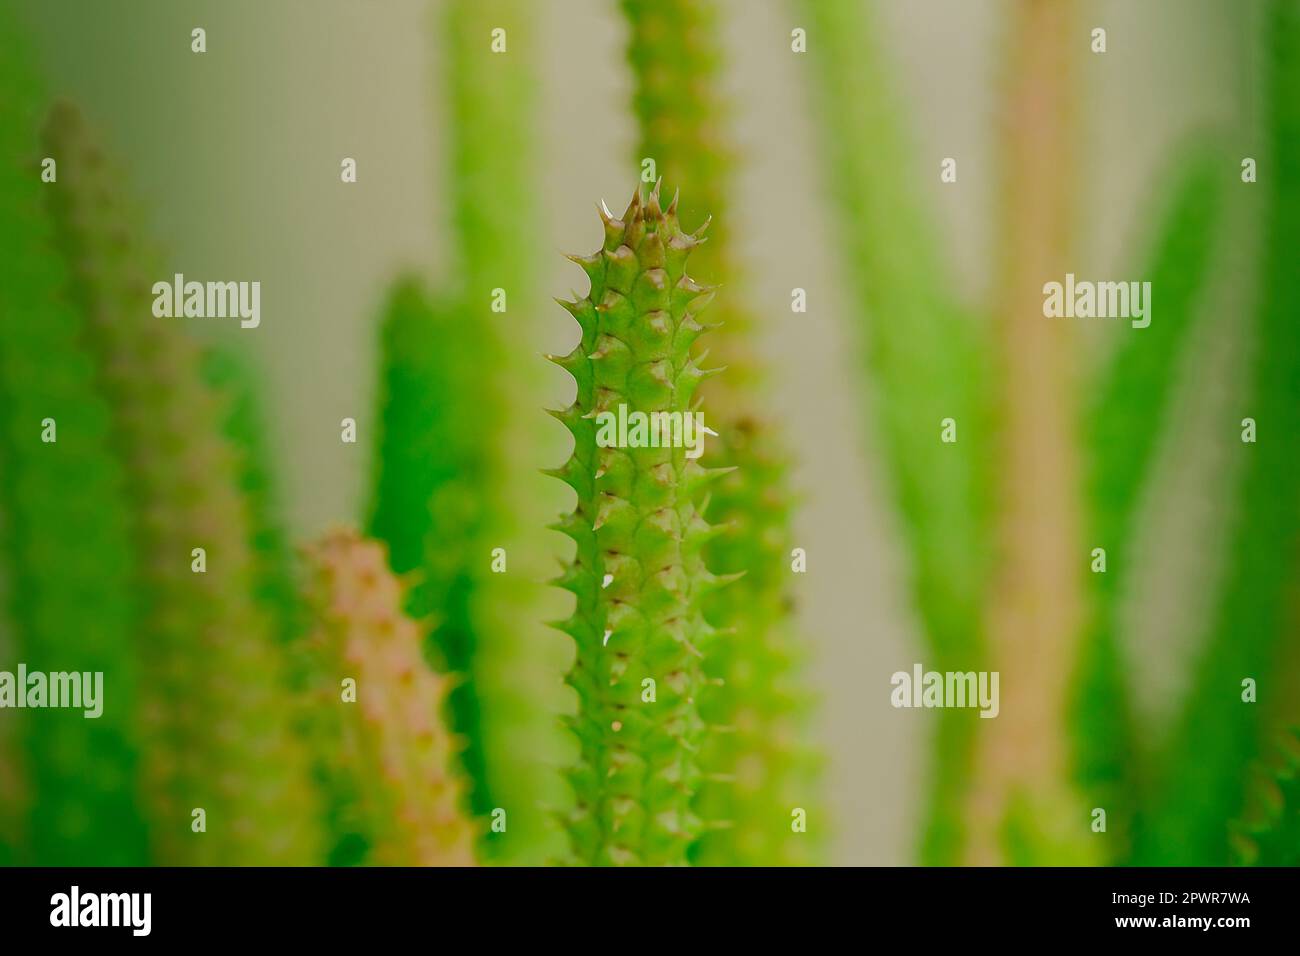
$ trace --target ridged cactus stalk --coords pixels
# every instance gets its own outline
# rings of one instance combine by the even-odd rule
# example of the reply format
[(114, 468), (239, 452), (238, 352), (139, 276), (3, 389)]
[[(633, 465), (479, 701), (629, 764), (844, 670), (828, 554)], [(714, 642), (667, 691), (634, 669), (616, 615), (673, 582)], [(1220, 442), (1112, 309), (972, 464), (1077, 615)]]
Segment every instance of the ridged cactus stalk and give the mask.
[(695, 410), (695, 391), (707, 374), (692, 348), (705, 327), (697, 317), (714, 294), (686, 274), (687, 259), (702, 237), (682, 231), (674, 204), (662, 210), (657, 189), (644, 198), (637, 192), (621, 219), (602, 210), (604, 245), (591, 256), (574, 257), (590, 278), (590, 293), (579, 301), (562, 303), (581, 325), (581, 340), (568, 355), (553, 359), (572, 374), (578, 386), (574, 403), (554, 413), (574, 437), (573, 455), (554, 473), (577, 493), (577, 507), (555, 526), (575, 541), (575, 554), (558, 583), (576, 596), (573, 614), (559, 625), (576, 643), (576, 658), (567, 680), (577, 693), (578, 711), (571, 724), (580, 744), (580, 762), (569, 774), (577, 800), (569, 822), (573, 861), (585, 864), (683, 865), (701, 827), (692, 805), (701, 780), (699, 757), (704, 727), (699, 702), (705, 679), (703, 662), (716, 648), (716, 633), (704, 617), (706, 597), (727, 581), (709, 572), (703, 554), (715, 531), (704, 520), (706, 486), (713, 477), (681, 447), (622, 447), (608, 435), (598, 444), (598, 415), (665, 413), (685, 416)]
[(59, 244), (72, 268), (71, 293), (87, 320), (86, 337), (100, 369), (100, 385), (112, 406), (112, 437), (125, 460), (130, 483), (144, 617), (139, 640), (148, 648), (139, 698), (145, 754), (144, 793), (154, 808), (156, 860), (173, 864), (282, 864), (315, 862), (320, 856), (316, 812), (303, 749), (295, 733), (296, 709), (284, 683), (284, 666), (274, 620), (254, 595), (258, 576), (249, 501), (240, 488), (242, 469), (234, 449), (222, 435), (222, 410), (203, 380), (199, 352), (173, 320), (153, 317), (151, 283), (165, 274), (142, 248), (119, 196), (122, 188), (74, 108), (59, 106), (45, 129), (47, 150), (59, 159), (59, 189), (48, 192)]
[(145, 826), (137, 809), (136, 772), (138, 757), (131, 710), (140, 651), (130, 584), (134, 563), (126, 521), (128, 493), (120, 462), (115, 458), (109, 409), (97, 389), (95, 368), (83, 342), (85, 319), (67, 300), (67, 273), (54, 248), (41, 200), (67, 187), (60, 164), (58, 182), (43, 183), (39, 138), (44, 100), (6, 9), (0, 12), (0, 204), (0, 573), (6, 577), (0, 585), (0, 669), (15, 674), (20, 663), (38, 672), (103, 672), (101, 716), (88, 720), (80, 709), (0, 710), (0, 826), (0, 842), (11, 841), (0, 857), (40, 865), (141, 865), (147, 858)]
[[(803, 655), (795, 639), (790, 499), (786, 455), (760, 405), (764, 369), (753, 345), (755, 322), (737, 295), (725, 296), (711, 312), (710, 357), (727, 372), (707, 382), (700, 391), (707, 424), (717, 435), (703, 460), (707, 467), (732, 469), (715, 483), (706, 519), (727, 528), (707, 549), (708, 564), (717, 573), (744, 575), (706, 603), (706, 616), (722, 633), (704, 666), (709, 683), (700, 705), (709, 728), (700, 758), (703, 777), (695, 808), (706, 826), (691, 858), (698, 864), (775, 865), (813, 862), (826, 825), (819, 813), (806, 833), (791, 826), (793, 810), (819, 810), (818, 759), (804, 741), (810, 700), (799, 679)], [(717, 7), (711, 0), (621, 0), (630, 27), (628, 56), (634, 79), (633, 103), (639, 126), (638, 161), (652, 158), (668, 192), (680, 187), (687, 198), (678, 213), (687, 222), (704, 223), (707, 211), (713, 218), (708, 240), (697, 252), (692, 266), (718, 285), (735, 286), (738, 274), (727, 216), (727, 184), (733, 175), (732, 153), (724, 135), (726, 114), (719, 87), (723, 62)]]
[(366, 862), (380, 865), (463, 866), (473, 863), (473, 837), (456, 766), (455, 741), (442, 722), (448, 681), (433, 672), (424, 658), (425, 630), (404, 613), (405, 591), (389, 568), (384, 545), (344, 529), (328, 534), (311, 549), (312, 579), (310, 598), (314, 622), (311, 649), (317, 683), (315, 705), (337, 731), (327, 757), (331, 776), (348, 778), (337, 790), (354, 794), (358, 805), (353, 815), (360, 823), (370, 851)]

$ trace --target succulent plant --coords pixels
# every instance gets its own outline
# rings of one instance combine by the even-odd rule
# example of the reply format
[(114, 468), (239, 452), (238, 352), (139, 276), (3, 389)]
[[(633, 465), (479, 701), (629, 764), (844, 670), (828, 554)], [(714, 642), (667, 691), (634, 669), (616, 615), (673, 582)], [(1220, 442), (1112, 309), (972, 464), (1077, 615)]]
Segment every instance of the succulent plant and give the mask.
[[(561, 708), (559, 643), (545, 640), (542, 579), (550, 556), (527, 530), (544, 523), (538, 476), (529, 463), (542, 461), (535, 424), (508, 411), (522, 403), (542, 366), (517, 346), (529, 328), (524, 317), (538, 312), (533, 253), (538, 234), (531, 162), (534, 22), (532, 5), (521, 0), (457, 0), (444, 6), (439, 24), (448, 125), (447, 188), (455, 255), (448, 278), (431, 297), (414, 278), (400, 279), (390, 294), (382, 332), (381, 427), (369, 528), (390, 544), (393, 570), (413, 574), (412, 611), (437, 621), (432, 637), (440, 667), (463, 678), (451, 691), (452, 729), (466, 742), (461, 760), (470, 779), (470, 805), (479, 816), (507, 812), (506, 832), (485, 828), (482, 849), (489, 861), (537, 864), (559, 851), (551, 814), (565, 799), (558, 767), (563, 743), (555, 718)], [(509, 570), (498, 574), (491, 567), (499, 547)], [(503, 311), (492, 310), (499, 289)]]
[(705, 485), (715, 476), (687, 456), (684, 447), (598, 447), (596, 417), (605, 412), (691, 414), (696, 388), (707, 375), (691, 348), (705, 328), (697, 318), (713, 293), (686, 275), (686, 259), (702, 238), (679, 228), (675, 203), (662, 210), (657, 189), (643, 199), (638, 189), (621, 220), (601, 208), (605, 243), (592, 256), (573, 256), (592, 284), (585, 299), (562, 303), (581, 325), (582, 339), (570, 354), (552, 359), (572, 374), (578, 386), (573, 404), (552, 414), (572, 433), (575, 447), (566, 465), (552, 472), (577, 492), (577, 507), (554, 527), (575, 541), (575, 556), (556, 583), (576, 595), (574, 612), (558, 626), (573, 638), (578, 651), (567, 681), (577, 693), (578, 711), (570, 723), (580, 745), (580, 761), (569, 775), (577, 800), (569, 822), (573, 860), (588, 864), (682, 865), (700, 827), (691, 805), (700, 782), (698, 755), (704, 727), (699, 710), (704, 656), (713, 650), (715, 632), (703, 615), (706, 596), (727, 582), (707, 569), (703, 552), (714, 532), (703, 518)]
[[(1083, 410), (1087, 458), (1088, 540), (1106, 548), (1108, 572), (1089, 575), (1090, 607), (1071, 698), (1076, 780), (1092, 806), (1107, 807), (1112, 862), (1128, 858), (1134, 820), (1146, 782), (1138, 773), (1144, 761), (1126, 678), (1127, 660), (1119, 641), (1119, 597), (1131, 577), (1129, 560), (1140, 493), (1150, 480), (1158, 439), (1172, 403), (1176, 370), (1208, 275), (1222, 197), (1220, 156), (1206, 147), (1182, 162), (1182, 169), (1139, 272), (1160, 294), (1160, 319), (1138, 335), (1122, 335), (1115, 354), (1103, 369), (1091, 403)], [(1136, 417), (1131, 410), (1141, 407), (1146, 414)]]
[(335, 745), (328, 750), (331, 774), (350, 778), (340, 789), (357, 795), (358, 812), (370, 850), (368, 862), (383, 865), (470, 865), (473, 861), (473, 834), (465, 815), (461, 782), (452, 769), (455, 758), (453, 738), (442, 722), (447, 680), (435, 674), (424, 658), (425, 631), (403, 611), (404, 590), (389, 568), (383, 545), (344, 529), (328, 534), (312, 548), (314, 632), (311, 642), (319, 685), (316, 706), (331, 716)]
[[(1295, 633), (1294, 590), (1300, 546), (1300, 507), (1290, 489), (1300, 464), (1300, 332), (1300, 294), (1294, 280), (1294, 251), (1300, 242), (1300, 9), (1295, 0), (1276, 0), (1267, 8), (1268, 67), (1266, 87), (1270, 155), (1259, 164), (1270, 173), (1258, 185), (1269, 192), (1255, 332), (1257, 342), (1249, 399), (1240, 406), (1240, 416), (1254, 418), (1259, 429), (1256, 442), (1237, 445), (1244, 459), (1237, 493), (1236, 526), (1228, 553), (1233, 556), (1206, 642), (1195, 665), (1184, 707), (1158, 760), (1159, 772), (1135, 852), (1138, 863), (1223, 865), (1231, 858), (1226, 822), (1237, 817), (1244, 807), (1246, 770), (1269, 733), (1260, 711), (1297, 679), (1283, 670), (1286, 646)], [(1260, 704), (1242, 701), (1242, 680), (1256, 680)]]
[[(283, 682), (285, 665), (274, 622), (256, 598), (257, 572), (250, 503), (241, 488), (241, 467), (235, 450), (222, 435), (222, 414), (216, 397), (203, 381), (198, 349), (183, 333), (152, 318), (150, 282), (156, 266), (135, 235), (116, 177), (75, 109), (65, 104), (55, 108), (45, 130), (49, 150), (60, 159), (60, 189), (49, 194), (58, 243), (72, 269), (70, 292), (88, 321), (85, 333), (100, 370), (100, 384), (111, 404), (113, 437), (125, 460), (133, 497), (140, 589), (144, 600), (143, 638), (148, 647), (141, 690), (145, 793), (154, 806), (156, 858), (165, 863), (273, 864), (314, 862), (318, 857), (319, 839), (305, 753), (294, 732), (295, 706)], [(206, 550), (206, 571), (195, 564), (197, 547)], [(206, 831), (195, 830), (199, 808), (204, 811)]]
[[(109, 410), (96, 387), (95, 367), (83, 343), (83, 317), (67, 299), (67, 274), (55, 250), (41, 199), (70, 187), (60, 160), (57, 182), (43, 183), (38, 147), (43, 97), (6, 9), (0, 17), (0, 235), (0, 569), (1, 627), (9, 631), (0, 668), (12, 672), (23, 662), (32, 671), (103, 672), (103, 713), (89, 720), (77, 709), (0, 712), (4, 750), (0, 818), (6, 822), (9, 860), (51, 865), (140, 865), (147, 857), (146, 827), (136, 806), (135, 776), (138, 757), (130, 704), (137, 685), (136, 611), (130, 589), (133, 560), (126, 522), (127, 486), (113, 447)], [(45, 419), (53, 420), (55, 442), (42, 442)]]
[[(456, 345), (465, 313), (453, 304), (435, 303), (417, 278), (406, 277), (393, 284), (381, 328), (381, 420), (376, 451), (371, 533), (388, 544), (392, 570), (412, 577), (409, 611), (419, 619), (429, 619), (441, 670), (456, 674), (471, 675), (477, 652), (478, 623), (474, 614), (475, 595), (487, 582), (486, 500), (478, 495), (490, 486), (491, 448), (474, 410), (479, 395), (470, 380), (477, 366)], [(484, 814), (491, 809), (482, 744), (478, 684), (467, 679), (450, 692), (455, 729), (467, 743), (460, 757), (476, 794), (475, 810)]]
[(239, 485), (248, 503), (250, 522), (250, 543), (255, 567), (254, 595), (271, 618), (282, 641), (291, 647), (304, 629), (303, 612), (292, 545), (282, 521), (281, 495), (272, 466), (272, 446), (268, 439), (263, 403), (251, 365), (244, 357), (228, 349), (209, 348), (201, 355), (203, 379), (216, 396), (223, 414), (222, 433), (235, 452), (239, 473)]
[[(990, 379), (991, 358), (982, 326), (958, 300), (938, 242), (916, 189), (895, 174), (914, 163), (867, 8), (856, 0), (801, 0), (796, 8), (818, 52), (808, 57), (832, 200), (836, 208), (840, 252), (861, 309), (855, 314), (863, 364), (879, 394), (869, 411), (876, 423), (878, 449), (907, 535), (911, 596), (923, 623), (928, 659), (935, 669), (965, 671), (985, 666), (987, 658), (982, 622), (986, 601), (992, 497), (987, 448), (993, 436)], [(946, 710), (938, 715), (920, 860), (929, 864), (955, 863), (966, 841), (965, 807), (972, 769), (972, 722), (969, 714)], [(940, 444), (939, 428), (946, 417), (959, 424), (959, 442)], [(854, 104), (848, 116), (837, 104)]]
[[(704, 666), (708, 684), (699, 706), (710, 731), (700, 755), (702, 782), (695, 806), (706, 827), (691, 857), (697, 864), (772, 865), (812, 862), (826, 826), (816, 819), (809, 832), (791, 832), (791, 810), (819, 807), (818, 760), (804, 735), (811, 699), (798, 678), (803, 655), (795, 639), (793, 579), (790, 569), (792, 509), (786, 455), (760, 405), (764, 371), (753, 345), (756, 323), (734, 295), (719, 302), (711, 313), (710, 356), (728, 371), (704, 384), (700, 396), (710, 427), (718, 433), (702, 463), (709, 467), (732, 469), (714, 484), (706, 520), (729, 529), (707, 547), (706, 562), (716, 573), (744, 575), (706, 602), (706, 617), (722, 633)], [(737, 275), (726, 211), (727, 184), (733, 173), (732, 153), (724, 137), (725, 110), (719, 91), (722, 64), (717, 6), (710, 0), (623, 0), (622, 7), (630, 27), (628, 55), (634, 78), (633, 103), (639, 126), (638, 158), (653, 158), (668, 190), (684, 187), (691, 205), (679, 207), (679, 217), (704, 223), (706, 209), (712, 214), (709, 238), (696, 252), (693, 267), (719, 285), (734, 285)]]

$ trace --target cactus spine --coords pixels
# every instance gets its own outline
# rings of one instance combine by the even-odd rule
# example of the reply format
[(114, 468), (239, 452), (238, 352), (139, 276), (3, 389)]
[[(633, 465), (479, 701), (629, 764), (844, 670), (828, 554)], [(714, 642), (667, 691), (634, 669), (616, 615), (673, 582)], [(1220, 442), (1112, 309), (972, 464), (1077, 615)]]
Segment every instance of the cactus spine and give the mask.
[(567, 682), (577, 691), (578, 713), (571, 723), (580, 745), (580, 762), (570, 775), (577, 802), (569, 823), (574, 859), (587, 864), (683, 864), (700, 827), (690, 805), (699, 783), (698, 754), (703, 726), (697, 703), (703, 680), (702, 657), (712, 649), (714, 630), (703, 617), (705, 596), (726, 581), (707, 570), (703, 552), (713, 532), (703, 518), (702, 490), (712, 476), (680, 448), (597, 447), (596, 416), (607, 411), (690, 413), (697, 386), (707, 374), (692, 355), (692, 345), (705, 328), (696, 318), (713, 294), (686, 275), (686, 260), (701, 238), (679, 228), (675, 203), (662, 211), (657, 190), (643, 200), (638, 190), (621, 220), (600, 209), (606, 237), (602, 248), (588, 257), (573, 257), (590, 277), (591, 292), (579, 302), (562, 302), (583, 328), (581, 341), (567, 356), (554, 358), (578, 383), (575, 402), (555, 415), (574, 436), (574, 451), (565, 466), (553, 472), (577, 492), (577, 507), (555, 527), (576, 542), (575, 556), (557, 583), (576, 595), (575, 612), (559, 626), (574, 639), (578, 652)]
[[(701, 699), (702, 716), (712, 729), (701, 752), (702, 786), (695, 807), (707, 826), (691, 856), (699, 864), (766, 865), (812, 862), (816, 838), (810, 833), (792, 833), (790, 811), (817, 803), (817, 759), (801, 740), (809, 701), (798, 680), (799, 651), (794, 642), (792, 577), (789, 569), (791, 508), (785, 455), (770, 423), (757, 412), (764, 371), (750, 344), (755, 333), (752, 317), (734, 296), (719, 302), (712, 313), (711, 358), (728, 372), (706, 383), (700, 392), (709, 422), (718, 435), (706, 465), (733, 469), (715, 483), (706, 519), (729, 530), (712, 542), (705, 557), (716, 573), (745, 575), (707, 602), (706, 615), (722, 634), (704, 665), (710, 684)], [(714, 217), (708, 242), (697, 251), (693, 267), (719, 285), (733, 285), (736, 274), (726, 214), (726, 184), (732, 173), (731, 153), (721, 131), (726, 113), (718, 92), (721, 63), (716, 5), (710, 0), (621, 0), (631, 29), (628, 56), (634, 75), (634, 106), (640, 128), (639, 157), (652, 157), (668, 188), (685, 187), (691, 203), (678, 213), (689, 221), (703, 222), (708, 209)]]
[[(319, 848), (304, 755), (295, 738), (273, 623), (253, 596), (256, 576), (248, 500), (240, 493), (238, 459), (221, 434), (220, 410), (202, 379), (198, 351), (191, 341), (151, 317), (150, 263), (133, 240), (129, 218), (116, 198), (118, 187), (75, 110), (63, 105), (50, 116), (46, 139), (52, 154), (60, 157), (60, 190), (51, 194), (59, 242), (73, 269), (72, 293), (90, 321), (87, 330), (115, 416), (115, 437), (125, 457), (136, 502), (135, 525), (147, 614), (143, 631), (150, 650), (142, 693), (144, 732), (150, 736), (145, 769), (146, 793), (155, 801), (158, 858), (165, 863), (273, 864), (314, 862)], [(206, 573), (193, 572), (192, 548), (206, 549)], [(193, 808), (205, 810), (207, 832), (192, 832)]]
[[(423, 631), (403, 612), (404, 593), (388, 566), (384, 546), (347, 530), (327, 534), (311, 552), (314, 574), (312, 601), (317, 626), (311, 645), (317, 660), (316, 673), (321, 682), (319, 708), (343, 708), (338, 720), (337, 756), (346, 765), (335, 770), (353, 778), (349, 788), (358, 794), (372, 862), (382, 865), (468, 865), (473, 862), (471, 829), (463, 814), (461, 785), (450, 769), (454, 759), (452, 738), (440, 721), (447, 683), (430, 669), (423, 656)], [(349, 702), (340, 688), (346, 678), (354, 680), (355, 698)]]
[[(0, 713), (6, 755), (0, 759), (0, 818), (25, 846), (12, 852), (13, 861), (53, 865), (141, 865), (147, 854), (145, 828), (137, 809), (135, 785), (137, 758), (129, 705), (137, 680), (134, 608), (129, 587), (132, 565), (122, 470), (112, 451), (108, 408), (95, 386), (94, 368), (81, 340), (83, 319), (66, 299), (66, 274), (52, 246), (51, 229), (41, 207), (42, 197), (66, 188), (61, 162), (58, 183), (42, 183), (38, 152), (41, 95), (21, 51), (19, 33), (4, 10), (0, 31), (0, 167), (0, 529), (3, 545), (0, 626), (11, 628), (13, 639), (4, 641), (2, 669), (13, 671), (20, 662), (33, 671), (103, 671), (103, 714), (87, 720), (79, 710), (50, 710)], [(55, 442), (42, 443), (44, 419), (53, 419)], [(11, 725), (22, 733), (22, 745), (6, 736)]]

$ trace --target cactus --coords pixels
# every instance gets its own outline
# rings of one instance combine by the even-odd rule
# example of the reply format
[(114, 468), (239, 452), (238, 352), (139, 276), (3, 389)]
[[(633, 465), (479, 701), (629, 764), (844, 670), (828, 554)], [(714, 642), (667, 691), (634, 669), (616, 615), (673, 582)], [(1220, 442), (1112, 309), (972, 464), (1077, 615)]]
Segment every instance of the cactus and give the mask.
[[(393, 570), (417, 574), (412, 611), (439, 621), (432, 638), (442, 667), (465, 678), (451, 691), (452, 727), (466, 743), (462, 761), (471, 780), (470, 804), (477, 815), (508, 811), (508, 834), (488, 831), (482, 848), (493, 862), (540, 863), (560, 849), (548, 813), (564, 799), (559, 763), (560, 661), (547, 657), (560, 646), (546, 643), (538, 603), (546, 593), (533, 583), (545, 575), (544, 554), (523, 531), (542, 524), (536, 473), (522, 462), (540, 461), (533, 422), (507, 414), (512, 405), (524, 405), (538, 369), (527, 365), (527, 351), (509, 347), (526, 329), (519, 320), (537, 308), (532, 249), (536, 239), (535, 198), (529, 161), (534, 77), (531, 71), (532, 7), (521, 0), (454, 0), (445, 6), (440, 24), (449, 119), (448, 194), (457, 256), (451, 276), (431, 303), (411, 279), (400, 281), (390, 296), (382, 334), (382, 427), (369, 528), (389, 543)], [(508, 573), (491, 573), (496, 548), (508, 552)], [(505, 294), (506, 312), (491, 310), (495, 289)], [(504, 51), (493, 52), (498, 28)]]
[[(66, 299), (66, 274), (52, 244), (51, 229), (41, 207), (42, 196), (67, 188), (62, 162), (58, 183), (42, 183), (38, 149), (41, 95), (6, 10), (0, 28), (0, 233), (0, 529), (0, 571), (9, 577), (0, 588), (7, 605), (0, 614), (12, 630), (0, 669), (13, 671), (21, 661), (33, 671), (103, 671), (103, 714), (87, 720), (79, 710), (0, 711), (8, 772), (0, 783), (11, 828), (24, 837), (25, 852), (16, 850), (13, 858), (48, 865), (140, 865), (147, 857), (147, 834), (136, 804), (135, 782), (137, 759), (130, 704), (137, 680), (135, 614), (129, 584), (133, 562), (125, 523), (126, 493), (121, 466), (113, 454), (108, 409), (95, 387), (94, 368), (81, 342), (83, 321)], [(42, 443), (43, 419), (54, 419), (57, 442)]]
[[(1139, 494), (1149, 479), (1160, 428), (1172, 399), (1174, 375), (1207, 275), (1222, 200), (1217, 155), (1206, 149), (1185, 162), (1172, 199), (1153, 238), (1153, 243), (1137, 275), (1148, 276), (1160, 295), (1160, 320), (1137, 335), (1123, 335), (1116, 355), (1105, 368), (1091, 405), (1084, 411), (1088, 458), (1089, 541), (1107, 550), (1108, 573), (1090, 574), (1089, 615), (1071, 698), (1077, 782), (1093, 806), (1108, 807), (1113, 860), (1126, 858), (1133, 820), (1145, 781), (1137, 775), (1141, 761), (1124, 674), (1124, 657), (1116, 636), (1119, 595), (1124, 586)], [(1131, 414), (1136, 406), (1148, 410), (1141, 418)]]
[[(454, 759), (452, 738), (441, 723), (446, 681), (435, 674), (424, 660), (422, 630), (403, 612), (404, 593), (388, 566), (384, 546), (348, 530), (329, 533), (311, 550), (314, 573), (312, 593), (315, 627), (312, 643), (320, 685), (319, 709), (337, 711), (337, 749), (330, 755), (334, 773), (352, 778), (347, 788), (356, 793), (373, 863), (384, 865), (468, 865), (473, 862), (471, 829), (465, 818), (460, 783), (450, 769)], [(350, 677), (355, 696), (349, 702), (339, 688)]]
[(577, 492), (577, 507), (554, 527), (576, 542), (575, 556), (556, 583), (576, 596), (575, 610), (559, 627), (576, 641), (578, 655), (566, 680), (577, 692), (578, 713), (570, 722), (580, 745), (580, 761), (570, 775), (577, 803), (569, 820), (573, 859), (586, 864), (683, 864), (700, 825), (690, 806), (700, 782), (698, 755), (703, 725), (697, 702), (704, 677), (700, 660), (713, 648), (714, 630), (703, 617), (705, 597), (727, 581), (708, 572), (703, 551), (714, 532), (704, 520), (702, 494), (712, 474), (685, 456), (685, 449), (597, 447), (596, 416), (604, 412), (691, 413), (696, 386), (709, 374), (690, 353), (703, 328), (697, 317), (713, 294), (685, 274), (686, 260), (702, 237), (681, 231), (675, 204), (662, 211), (657, 189), (643, 200), (638, 190), (621, 220), (601, 209), (606, 241), (590, 256), (573, 256), (591, 281), (590, 293), (578, 302), (561, 302), (582, 326), (581, 340), (569, 355), (552, 359), (572, 374), (578, 386), (574, 403), (553, 415), (573, 434), (574, 450), (566, 465), (552, 472)]
[[(807, 863), (815, 859), (816, 837), (791, 833), (790, 811), (817, 803), (817, 758), (801, 739), (810, 702), (797, 677), (801, 657), (793, 636), (793, 591), (789, 569), (791, 508), (786, 457), (769, 424), (757, 411), (764, 370), (750, 345), (754, 334), (752, 318), (734, 296), (719, 303), (712, 314), (711, 357), (728, 371), (702, 386), (701, 401), (717, 438), (704, 464), (733, 470), (715, 484), (706, 520), (729, 529), (706, 550), (706, 561), (716, 572), (745, 575), (706, 603), (707, 618), (724, 634), (704, 666), (710, 685), (701, 700), (702, 716), (717, 732), (709, 734), (701, 754), (702, 786), (695, 808), (708, 825), (692, 855), (695, 863), (742, 865)], [(736, 277), (724, 200), (733, 162), (721, 131), (724, 109), (718, 94), (720, 66), (716, 5), (710, 0), (623, 0), (622, 7), (631, 28), (628, 53), (635, 81), (633, 101), (640, 132), (639, 157), (652, 157), (668, 189), (685, 186), (692, 205), (679, 207), (679, 217), (703, 223), (706, 208), (714, 216), (709, 239), (696, 253), (693, 267), (719, 285), (733, 285)]]
[(1278, 492), (1292, 487), (1300, 456), (1294, 437), (1300, 430), (1300, 298), (1294, 280), (1294, 253), (1300, 238), (1300, 2), (1277, 0), (1269, 9), (1270, 72), (1267, 89), (1271, 145), (1271, 199), (1265, 241), (1252, 394), (1239, 413), (1258, 422), (1258, 442), (1238, 445), (1245, 460), (1238, 494), (1237, 525), (1230, 553), (1235, 556), (1206, 643), (1195, 666), (1187, 700), (1158, 763), (1160, 771), (1135, 852), (1138, 861), (1222, 866), (1231, 852), (1225, 822), (1240, 815), (1244, 799), (1242, 783), (1248, 763), (1258, 755), (1262, 735), (1258, 706), (1241, 701), (1243, 678), (1257, 680), (1261, 702), (1283, 692), (1288, 679), (1279, 666), (1290, 625), (1287, 612), (1300, 542), (1300, 508), (1294, 495)]
[[(472, 674), (477, 650), (474, 599), (486, 579), (485, 501), (477, 495), (490, 486), (490, 453), (477, 412), (478, 394), (471, 381), (479, 364), (457, 347), (464, 313), (453, 305), (434, 304), (417, 279), (400, 279), (390, 292), (381, 329), (381, 421), (376, 453), (371, 533), (388, 544), (391, 568), (400, 575), (416, 573), (408, 610), (419, 619), (435, 619), (433, 635), (441, 670), (458, 674)], [(460, 757), (474, 791), (473, 808), (482, 815), (491, 809), (481, 732), (479, 688), (474, 681), (464, 681), (450, 692), (454, 727), (467, 743)]]
[[(154, 802), (157, 858), (166, 863), (234, 864), (303, 863), (317, 860), (318, 836), (305, 756), (292, 730), (294, 710), (286, 695), (275, 625), (256, 600), (257, 565), (250, 547), (253, 531), (236, 453), (222, 435), (218, 402), (202, 381), (198, 349), (183, 335), (152, 318), (149, 285), (153, 264), (133, 238), (130, 216), (122, 209), (114, 177), (73, 107), (57, 106), (47, 125), (46, 142), (60, 161), (60, 189), (50, 195), (59, 244), (73, 268), (71, 292), (89, 320), (86, 332), (101, 369), (102, 387), (112, 403), (116, 439), (125, 457), (134, 495), (142, 593), (147, 606), (142, 635), (149, 649), (141, 698), (144, 731), (147, 735), (146, 792)], [(194, 573), (191, 549), (206, 548), (206, 572)], [(206, 811), (206, 832), (193, 832), (194, 808)]]
[[(865, 316), (860, 334), (864, 364), (878, 388), (879, 400), (873, 404), (879, 446), (908, 539), (912, 602), (919, 612), (934, 669), (964, 671), (982, 667), (987, 660), (982, 625), (990, 550), (989, 546), (991, 482), (987, 467), (991, 412), (987, 404), (990, 360), (980, 327), (956, 298), (932, 228), (914, 190), (897, 172), (914, 167), (864, 5), (856, 0), (800, 0), (797, 9), (818, 51), (807, 59), (814, 70), (814, 93), (844, 262)], [(969, 715), (948, 710), (937, 717), (928, 806), (920, 854), (923, 863), (953, 863), (967, 839), (962, 816), (972, 769), (972, 724)], [(944, 418), (953, 418), (960, 428), (958, 444), (941, 444), (937, 437)], [(855, 105), (850, 116), (835, 107), (843, 102)]]
[(223, 414), (221, 433), (236, 452), (239, 469), (239, 486), (248, 503), (251, 535), (249, 544), (253, 554), (255, 573), (254, 596), (274, 622), (280, 639), (290, 645), (303, 631), (303, 615), (295, 573), (293, 552), (287, 532), (280, 520), (280, 494), (276, 484), (261, 403), (252, 370), (242, 357), (228, 350), (212, 348), (202, 355), (203, 379), (218, 397)]

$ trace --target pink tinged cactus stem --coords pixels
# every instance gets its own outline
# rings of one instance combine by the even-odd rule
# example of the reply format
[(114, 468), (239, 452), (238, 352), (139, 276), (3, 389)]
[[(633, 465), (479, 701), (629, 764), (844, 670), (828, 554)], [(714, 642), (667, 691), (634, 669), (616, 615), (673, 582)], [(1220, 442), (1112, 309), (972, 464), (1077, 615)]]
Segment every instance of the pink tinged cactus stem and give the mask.
[(334, 708), (338, 748), (330, 760), (335, 773), (350, 775), (371, 849), (370, 862), (382, 865), (472, 866), (472, 830), (465, 815), (463, 783), (454, 773), (456, 743), (443, 721), (448, 681), (430, 669), (422, 654), (424, 629), (404, 613), (405, 591), (388, 567), (385, 546), (350, 530), (339, 530), (326, 535), (310, 552), (314, 575), (312, 597), (316, 623), (311, 645), (318, 664), (321, 708)]
[(1005, 862), (1002, 840), (1015, 807), (1025, 811), (1020, 822), (1054, 844), (1072, 827), (1086, 840), (1086, 818), (1064, 787), (1068, 769), (1064, 707), (1080, 621), (1083, 548), (1081, 544), (1071, 325), (1043, 318), (1041, 288), (1045, 278), (1066, 272), (1072, 118), (1070, 46), (1074, 42), (1072, 4), (1023, 0), (1016, 8), (1011, 46), (1017, 57), (1007, 93), (1005, 122), (1006, 176), (1000, 289), (1007, 295), (995, 312), (1005, 390), (1001, 411), (1005, 417), (999, 543), (1003, 559), (993, 589), (987, 626), (991, 669), (1000, 671), (1003, 696), (1000, 717), (979, 728), (974, 780), (968, 804), (970, 832), (967, 860), (978, 865)]

